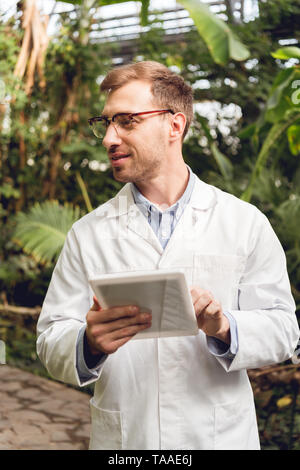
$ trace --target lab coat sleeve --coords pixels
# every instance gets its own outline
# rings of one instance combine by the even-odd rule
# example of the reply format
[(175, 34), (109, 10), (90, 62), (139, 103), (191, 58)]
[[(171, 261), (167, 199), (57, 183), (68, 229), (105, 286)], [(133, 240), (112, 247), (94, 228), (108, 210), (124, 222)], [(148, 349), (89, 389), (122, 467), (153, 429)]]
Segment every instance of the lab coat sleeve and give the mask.
[(299, 329), (295, 311), (295, 304), (291, 292), (290, 284), (287, 272), (285, 254), (279, 241), (267, 218), (259, 211), (259, 223), (252, 235), (251, 250), (248, 255), (244, 271), (238, 287), (238, 309), (229, 311), (236, 320), (239, 342), (238, 352), (232, 361), (221, 357), (217, 359), (228, 372), (244, 369), (257, 368), (285, 361), (293, 355), (299, 336)]
[[(75, 232), (73, 227), (68, 234), (65, 243), (54, 270), (37, 325), (37, 354), (51, 376), (60, 381), (76, 385), (82, 385), (76, 366), (76, 346), (79, 333), (86, 321), (86, 315), (92, 304), (92, 293), (88, 283), (88, 278), (85, 270)], [(96, 381), (100, 372), (89, 380), (85, 381), (84, 385)]]
[(90, 383), (91, 379), (95, 378), (98, 379), (99, 372), (101, 367), (103, 363), (107, 358), (107, 354), (99, 355), (99, 360), (97, 356), (97, 363), (93, 367), (89, 368), (86, 361), (85, 352), (85, 337), (84, 339), (86, 326), (85, 324), (80, 330), (78, 335), (76, 349), (76, 366), (79, 379), (82, 386), (83, 386), (87, 383)]

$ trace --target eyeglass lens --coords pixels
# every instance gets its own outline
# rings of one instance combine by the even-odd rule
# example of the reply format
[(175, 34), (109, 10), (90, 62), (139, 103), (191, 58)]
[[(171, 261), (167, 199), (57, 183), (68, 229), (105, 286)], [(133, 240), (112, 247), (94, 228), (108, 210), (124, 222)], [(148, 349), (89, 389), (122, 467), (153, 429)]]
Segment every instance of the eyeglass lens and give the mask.
[[(130, 131), (132, 127), (132, 119), (127, 115), (116, 115), (112, 122), (116, 129), (121, 129), (125, 130)], [(96, 136), (103, 139), (106, 133), (108, 125), (107, 121), (103, 119), (104, 120), (97, 120), (93, 121), (92, 126), (93, 131)]]
[(94, 133), (95, 136), (102, 139), (105, 135), (107, 127), (106, 122), (103, 120), (92, 121), (92, 129)]

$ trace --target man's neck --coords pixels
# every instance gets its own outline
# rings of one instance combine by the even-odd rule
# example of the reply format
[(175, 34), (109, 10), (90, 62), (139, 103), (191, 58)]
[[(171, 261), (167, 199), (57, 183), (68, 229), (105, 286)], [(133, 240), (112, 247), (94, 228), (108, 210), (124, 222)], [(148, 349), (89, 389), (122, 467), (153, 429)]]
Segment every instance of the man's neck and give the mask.
[(185, 163), (183, 161), (183, 165), (179, 166), (176, 170), (174, 168), (172, 172), (166, 173), (160, 173), (156, 178), (149, 181), (134, 183), (143, 196), (153, 203), (164, 208), (172, 206), (183, 194), (188, 184), (189, 178), (189, 171)]

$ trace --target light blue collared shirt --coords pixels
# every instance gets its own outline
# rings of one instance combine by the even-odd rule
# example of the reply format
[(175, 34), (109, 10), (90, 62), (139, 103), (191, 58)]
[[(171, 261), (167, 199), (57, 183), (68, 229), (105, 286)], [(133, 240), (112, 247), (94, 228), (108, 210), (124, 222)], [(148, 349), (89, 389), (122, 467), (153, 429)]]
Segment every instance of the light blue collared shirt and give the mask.
[(131, 189), (135, 203), (146, 218), (154, 232), (157, 236), (163, 248), (165, 248), (174, 230), (176, 225), (184, 211), (185, 207), (189, 202), (195, 183), (195, 175), (187, 165), (189, 172), (189, 181), (184, 193), (178, 201), (163, 211), (143, 196), (136, 186), (132, 182)]
[[(186, 206), (189, 202), (195, 183), (195, 175), (187, 164), (189, 172), (189, 180), (186, 188), (183, 194), (179, 200), (171, 206), (167, 208), (163, 211), (144, 197), (135, 185), (131, 182), (131, 188), (134, 200), (139, 209), (148, 221), (154, 232), (157, 236), (164, 250)], [(209, 351), (215, 356), (224, 358), (232, 361), (238, 350), (238, 335), (236, 322), (234, 318), (228, 311), (224, 312), (229, 321), (231, 337), (231, 342), (230, 346), (221, 341), (216, 338), (207, 336), (207, 343)], [(77, 369), (79, 377), (82, 383), (91, 379), (97, 376), (98, 371), (107, 355), (103, 354), (98, 363), (94, 368), (90, 369), (87, 366), (84, 357), (84, 337), (85, 325), (80, 331), (77, 342)]]

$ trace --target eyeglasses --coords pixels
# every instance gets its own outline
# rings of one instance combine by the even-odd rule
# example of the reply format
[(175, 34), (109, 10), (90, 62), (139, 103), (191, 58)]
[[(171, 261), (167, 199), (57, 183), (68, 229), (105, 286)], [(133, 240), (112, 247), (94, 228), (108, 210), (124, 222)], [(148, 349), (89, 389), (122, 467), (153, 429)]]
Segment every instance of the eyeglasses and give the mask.
[(111, 119), (105, 116), (93, 117), (88, 120), (89, 124), (92, 128), (94, 135), (98, 138), (103, 139), (111, 122), (113, 124), (117, 133), (118, 133), (118, 129), (127, 132), (129, 132), (134, 129), (135, 124), (140, 123), (134, 117), (147, 114), (158, 113), (167, 113), (176, 114), (170, 109), (166, 109), (164, 110), (157, 110), (144, 112), (134, 113), (116, 113)]

